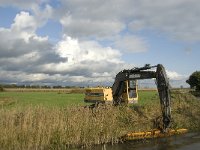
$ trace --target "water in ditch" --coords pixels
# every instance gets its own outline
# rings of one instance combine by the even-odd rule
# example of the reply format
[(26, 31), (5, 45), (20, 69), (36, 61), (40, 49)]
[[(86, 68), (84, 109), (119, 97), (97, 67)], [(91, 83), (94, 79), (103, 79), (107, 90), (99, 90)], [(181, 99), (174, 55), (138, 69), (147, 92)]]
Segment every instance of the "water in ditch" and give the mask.
[(112, 145), (108, 144), (95, 147), (92, 149), (103, 150), (129, 150), (133, 149), (142, 150), (190, 150), (188, 149), (195, 150), (200, 150), (200, 133), (186, 133), (188, 134), (177, 135), (169, 137), (163, 138), (159, 138), (146, 140), (130, 141), (129, 141), (122, 143)]

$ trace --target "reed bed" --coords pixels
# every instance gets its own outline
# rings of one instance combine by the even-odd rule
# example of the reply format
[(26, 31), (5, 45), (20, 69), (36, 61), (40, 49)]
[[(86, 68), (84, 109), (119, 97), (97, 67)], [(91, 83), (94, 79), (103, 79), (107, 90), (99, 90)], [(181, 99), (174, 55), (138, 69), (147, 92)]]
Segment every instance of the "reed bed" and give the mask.
[[(75, 147), (87, 147), (95, 144), (112, 143), (116, 143), (120, 141), (120, 137), (124, 135), (127, 131), (138, 130), (144, 130), (148, 128), (147, 123), (148, 119), (139, 115), (138, 112), (128, 108), (123, 107), (101, 106), (97, 108), (92, 110), (88, 108), (81, 107), (55, 108), (49, 108), (41, 106), (36, 107), (32, 107), (9, 109), (0, 109), (0, 116), (1, 119), (0, 124), (0, 147), (4, 149), (65, 149)], [(142, 123), (145, 126), (141, 127)]]

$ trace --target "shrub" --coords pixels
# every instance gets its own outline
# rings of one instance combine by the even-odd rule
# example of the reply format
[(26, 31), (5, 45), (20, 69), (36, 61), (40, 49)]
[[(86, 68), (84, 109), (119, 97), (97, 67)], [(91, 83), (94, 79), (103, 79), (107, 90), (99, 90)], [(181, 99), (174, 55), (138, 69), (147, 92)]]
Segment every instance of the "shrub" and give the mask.
[(195, 88), (196, 91), (200, 91), (200, 71), (195, 71), (197, 72), (194, 72), (190, 75), (189, 79), (185, 82), (189, 84), (191, 88)]
[(4, 90), (2, 86), (0, 84), (0, 92), (3, 92)]

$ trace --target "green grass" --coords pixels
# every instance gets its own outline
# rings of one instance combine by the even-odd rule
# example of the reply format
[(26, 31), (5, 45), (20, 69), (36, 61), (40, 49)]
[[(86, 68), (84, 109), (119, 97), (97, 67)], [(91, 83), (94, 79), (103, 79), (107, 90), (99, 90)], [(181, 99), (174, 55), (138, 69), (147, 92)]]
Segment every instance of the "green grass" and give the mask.
[[(1, 100), (5, 100), (7, 101), (6, 105), (15, 106), (19, 105), (20, 106), (25, 106), (30, 105), (37, 106), (35, 105), (54, 106), (63, 107), (71, 105), (85, 105), (84, 101), (84, 94), (78, 94), (80, 93), (73, 94), (75, 93), (69, 94), (57, 92), (1, 92), (0, 95), (0, 102)], [(139, 105), (143, 105), (149, 103), (155, 103), (155, 100), (158, 100), (158, 95), (156, 91), (139, 91), (139, 102), (138, 100)], [(1, 106), (1, 102), (0, 104)]]
[(138, 103), (139, 105), (143, 105), (151, 103), (159, 102), (158, 92), (156, 91), (139, 91), (138, 94), (139, 100), (138, 98)]
[(65, 106), (63, 107), (70, 105), (83, 105), (84, 103), (83, 98), (84, 100), (84, 94), (69, 94), (53, 92), (1, 92), (0, 95), (0, 101), (6, 99), (7, 99), (12, 102), (9, 104), (12, 105), (16, 105), (25, 106), (30, 105), (37, 106), (35, 105), (53, 106)]

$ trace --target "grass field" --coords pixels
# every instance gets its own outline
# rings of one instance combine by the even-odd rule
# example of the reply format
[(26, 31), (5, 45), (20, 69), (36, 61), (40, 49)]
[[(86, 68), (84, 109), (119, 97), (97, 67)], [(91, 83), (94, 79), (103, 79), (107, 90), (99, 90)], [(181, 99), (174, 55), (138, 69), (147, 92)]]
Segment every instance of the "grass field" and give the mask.
[(65, 106), (63, 107), (70, 105), (82, 105), (84, 104), (83, 100), (84, 96), (84, 94), (68, 94), (53, 92), (4, 92), (0, 93), (0, 101), (2, 101), (5, 99), (7, 99), (7, 103), (1, 105), (7, 105), (9, 104), (11, 106), (17, 105), (24, 106), (30, 105), (37, 106), (35, 105), (53, 106)]
[[(30, 105), (37, 106), (35, 105), (52, 106), (56, 106), (63, 107), (71, 105), (85, 105), (84, 100), (83, 102), (84, 96), (84, 94), (78, 93), (73, 93), (57, 92), (15, 92), (17, 91), (13, 92), (12, 91), (10, 92), (1, 92), (0, 95), (0, 106), (25, 106)], [(143, 105), (144, 104), (153, 102), (154, 104), (155, 100), (158, 100), (158, 95), (156, 91), (139, 91), (139, 104)]]
[[(13, 92), (1, 92), (0, 95), (0, 118), (0, 149), (61, 149), (67, 149), (84, 147), (88, 147), (95, 144), (112, 143), (116, 143), (121, 141), (120, 137), (130, 132), (135, 131), (134, 132), (151, 130), (155, 128), (155, 119), (161, 116), (160, 106), (157, 91), (139, 91), (139, 104), (129, 107), (123, 107), (101, 106), (93, 110), (92, 109), (81, 107), (86, 104), (83, 102), (84, 94), (69, 94), (57, 92)], [(173, 129), (182, 128), (186, 128), (192, 131), (200, 131), (200, 101), (190, 93), (176, 91), (171, 94), (172, 102), (172, 113), (173, 121), (171, 126)]]

